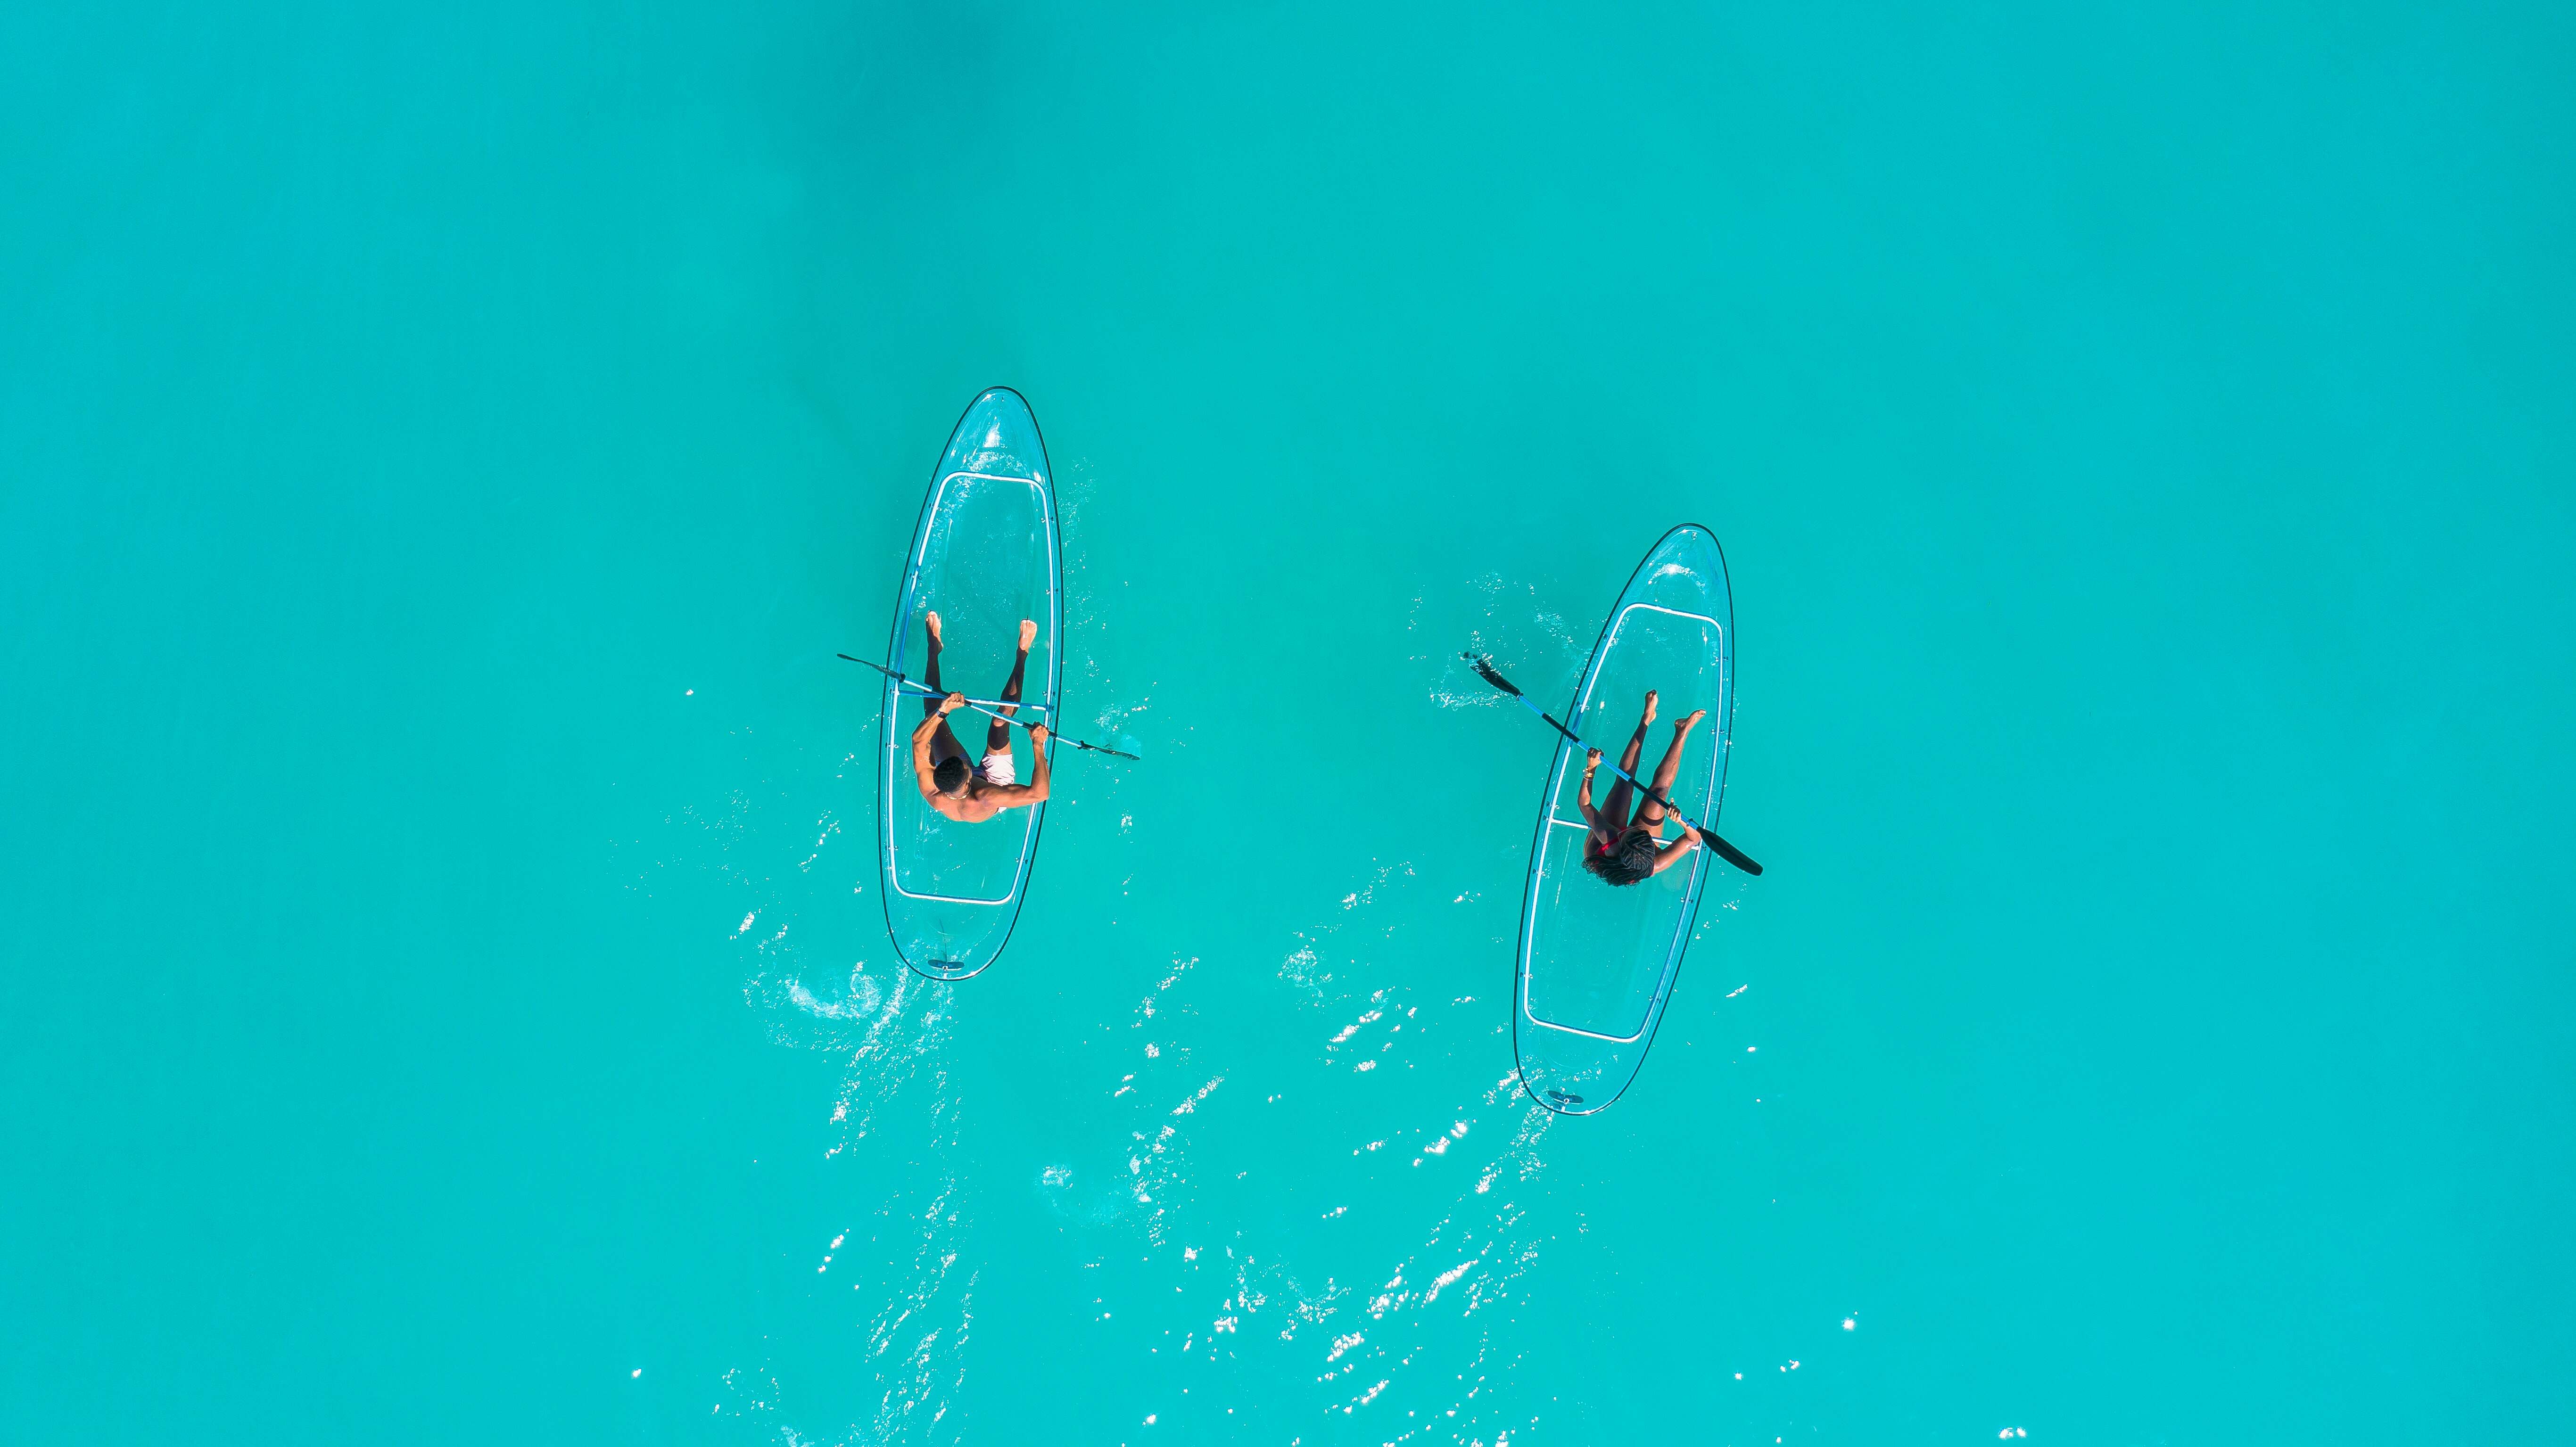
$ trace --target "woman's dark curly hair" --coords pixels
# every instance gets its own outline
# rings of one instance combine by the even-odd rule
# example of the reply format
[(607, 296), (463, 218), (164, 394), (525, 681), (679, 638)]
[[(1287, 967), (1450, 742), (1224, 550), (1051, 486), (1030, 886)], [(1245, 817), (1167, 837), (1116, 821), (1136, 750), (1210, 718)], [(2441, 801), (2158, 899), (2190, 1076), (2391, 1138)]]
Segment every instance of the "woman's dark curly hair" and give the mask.
[(1640, 883), (1653, 875), (1660, 846), (1652, 831), (1644, 828), (1634, 828), (1624, 834), (1612, 850), (1601, 853), (1587, 853), (1583, 863), (1585, 868), (1611, 885), (1622, 886)]

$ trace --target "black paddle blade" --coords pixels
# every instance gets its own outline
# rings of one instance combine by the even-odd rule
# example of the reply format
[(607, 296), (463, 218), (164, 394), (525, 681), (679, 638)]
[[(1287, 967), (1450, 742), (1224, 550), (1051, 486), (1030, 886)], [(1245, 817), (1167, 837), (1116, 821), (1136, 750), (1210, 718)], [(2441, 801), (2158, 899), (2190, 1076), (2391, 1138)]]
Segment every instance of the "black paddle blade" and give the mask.
[(1702, 841), (1715, 851), (1722, 859), (1750, 875), (1758, 877), (1764, 872), (1762, 866), (1710, 830), (1700, 828), (1697, 832)]
[(1504, 678), (1483, 658), (1475, 654), (1462, 652), (1461, 657), (1470, 662), (1477, 673), (1492, 686), (1516, 697), (1521, 696), (1521, 691)]

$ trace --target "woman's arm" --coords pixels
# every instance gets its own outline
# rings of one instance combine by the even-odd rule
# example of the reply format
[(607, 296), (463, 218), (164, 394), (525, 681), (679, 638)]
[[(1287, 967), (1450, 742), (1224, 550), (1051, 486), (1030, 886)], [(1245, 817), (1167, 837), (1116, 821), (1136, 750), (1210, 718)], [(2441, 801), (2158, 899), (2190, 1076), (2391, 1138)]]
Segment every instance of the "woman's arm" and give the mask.
[(1597, 816), (1592, 793), (1594, 776), (1602, 757), (1599, 749), (1588, 749), (1577, 801), (1580, 815), (1588, 826), (1597, 825)]
[(1696, 832), (1685, 824), (1680, 838), (1658, 850), (1653, 872), (1659, 874), (1685, 854), (1700, 846)]

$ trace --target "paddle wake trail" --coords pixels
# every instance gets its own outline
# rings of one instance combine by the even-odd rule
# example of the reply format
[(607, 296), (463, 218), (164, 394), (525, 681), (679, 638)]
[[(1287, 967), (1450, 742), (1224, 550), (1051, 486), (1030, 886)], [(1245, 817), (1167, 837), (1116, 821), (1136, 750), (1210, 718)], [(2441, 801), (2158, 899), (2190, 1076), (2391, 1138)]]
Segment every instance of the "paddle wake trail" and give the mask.
[(1511, 702), (1486, 684), (1459, 655), (1462, 649), (1495, 659), (1507, 674), (1542, 698), (1568, 694), (1579, 677), (1590, 645), (1545, 598), (1537, 585), (1489, 574), (1416, 598), (1408, 618), (1409, 661), (1429, 676), (1428, 693), (1436, 707), (1453, 710), (1493, 707)]

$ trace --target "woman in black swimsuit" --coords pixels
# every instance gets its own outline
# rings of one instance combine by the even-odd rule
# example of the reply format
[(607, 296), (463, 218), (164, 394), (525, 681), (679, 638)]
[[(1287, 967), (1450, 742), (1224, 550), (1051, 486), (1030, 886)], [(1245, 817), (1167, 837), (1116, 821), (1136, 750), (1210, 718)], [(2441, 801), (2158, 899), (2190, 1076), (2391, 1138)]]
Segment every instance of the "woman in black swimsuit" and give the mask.
[[(1588, 831), (1584, 847), (1583, 867), (1614, 886), (1634, 885), (1661, 872), (1699, 843), (1694, 832), (1684, 827), (1681, 837), (1666, 845), (1659, 835), (1668, 811), (1656, 799), (1638, 796), (1629, 780), (1623, 777), (1610, 791), (1605, 806), (1596, 810), (1593, 804), (1593, 779), (1602, 757), (1599, 750), (1589, 748), (1577, 802)], [(1676, 779), (1688, 733), (1706, 716), (1701, 709), (1674, 724), (1672, 739), (1651, 780), (1652, 793), (1665, 797)], [(1650, 689), (1645, 696), (1641, 718), (1624, 751), (1619, 767), (1634, 776), (1648, 728), (1656, 716), (1658, 695)], [(1633, 817), (1628, 813), (1631, 797), (1641, 797)]]

